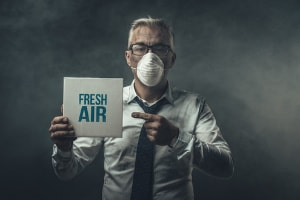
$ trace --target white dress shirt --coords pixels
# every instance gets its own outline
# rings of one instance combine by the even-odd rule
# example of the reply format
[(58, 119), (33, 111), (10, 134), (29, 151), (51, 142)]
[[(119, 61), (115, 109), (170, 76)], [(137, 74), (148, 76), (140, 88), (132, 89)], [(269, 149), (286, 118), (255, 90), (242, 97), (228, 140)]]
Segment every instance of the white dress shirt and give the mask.
[[(213, 114), (203, 98), (197, 94), (191, 93), (173, 88), (169, 86), (162, 98), (168, 99), (168, 104), (164, 105), (158, 113), (167, 119), (179, 128), (179, 137), (173, 141), (172, 147), (155, 145), (153, 191), (153, 199), (160, 200), (190, 200), (194, 199), (192, 180), (192, 170), (195, 168), (212, 175), (222, 177), (230, 177), (233, 172), (233, 163), (230, 150), (227, 143), (222, 136)], [(94, 160), (102, 146), (104, 155), (104, 167), (105, 173), (102, 194), (102, 200), (130, 200), (135, 163), (137, 144), (141, 128), (145, 120), (130, 117), (132, 112), (143, 112), (142, 108), (133, 100), (137, 95), (134, 88), (134, 82), (129, 86), (123, 88), (123, 134), (122, 138), (93, 138), (81, 137), (74, 141), (73, 148), (71, 152), (62, 152), (54, 144), (52, 160), (55, 172), (59, 178), (66, 180), (70, 179), (79, 173), (89, 164)]]

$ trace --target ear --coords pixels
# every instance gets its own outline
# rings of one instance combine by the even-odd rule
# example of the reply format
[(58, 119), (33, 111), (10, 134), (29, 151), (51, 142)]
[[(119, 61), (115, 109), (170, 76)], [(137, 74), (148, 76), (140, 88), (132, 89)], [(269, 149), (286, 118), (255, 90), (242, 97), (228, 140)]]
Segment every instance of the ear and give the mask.
[(131, 66), (131, 61), (130, 60), (131, 56), (131, 52), (127, 50), (125, 52), (125, 58), (127, 62), (128, 66), (132, 67)]
[(175, 63), (176, 59), (176, 54), (174, 51), (171, 58), (171, 66), (170, 64), (171, 68), (170, 66), (171, 69)]

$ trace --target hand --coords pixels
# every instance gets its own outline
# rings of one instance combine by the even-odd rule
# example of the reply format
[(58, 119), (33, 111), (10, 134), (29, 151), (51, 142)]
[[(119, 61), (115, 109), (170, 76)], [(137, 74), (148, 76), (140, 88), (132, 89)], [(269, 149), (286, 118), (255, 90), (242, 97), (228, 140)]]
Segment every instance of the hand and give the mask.
[(75, 136), (75, 132), (73, 127), (70, 123), (67, 117), (63, 116), (59, 116), (57, 117), (56, 117), (52, 120), (51, 125), (49, 129), (50, 136), (52, 140), (57, 146), (60, 150), (65, 151), (70, 151), (72, 147), (73, 143), (73, 142), (76, 138)]
[(162, 116), (147, 113), (133, 112), (132, 115), (133, 118), (138, 118), (146, 120), (144, 124), (147, 134), (147, 136), (151, 142), (153, 142), (158, 145), (170, 145), (171, 142), (174, 137), (178, 137), (179, 132), (179, 128), (174, 125), (168, 120)]

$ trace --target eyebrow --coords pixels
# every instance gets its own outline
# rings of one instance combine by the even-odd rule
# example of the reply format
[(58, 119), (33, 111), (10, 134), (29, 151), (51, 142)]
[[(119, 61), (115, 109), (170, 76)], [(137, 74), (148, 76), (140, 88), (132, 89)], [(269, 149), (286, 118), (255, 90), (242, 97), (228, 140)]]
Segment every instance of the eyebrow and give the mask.
[[(153, 45), (150, 46), (159, 46), (157, 45), (170, 46), (168, 45), (160, 42), (158, 43), (157, 43)], [(144, 45), (148, 46), (148, 45), (142, 42), (138, 42), (133, 44)]]
[(134, 43), (134, 44), (143, 45), (147, 45), (145, 43), (141, 42), (136, 42), (138, 43)]

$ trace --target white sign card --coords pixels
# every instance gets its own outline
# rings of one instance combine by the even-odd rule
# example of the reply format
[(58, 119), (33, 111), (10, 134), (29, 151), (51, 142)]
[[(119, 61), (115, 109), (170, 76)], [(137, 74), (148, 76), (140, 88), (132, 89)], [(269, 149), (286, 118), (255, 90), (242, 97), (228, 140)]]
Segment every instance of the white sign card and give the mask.
[(74, 127), (76, 137), (122, 137), (123, 96), (123, 78), (86, 78), (64, 77), (63, 107), (63, 115), (68, 117), (71, 123)]

